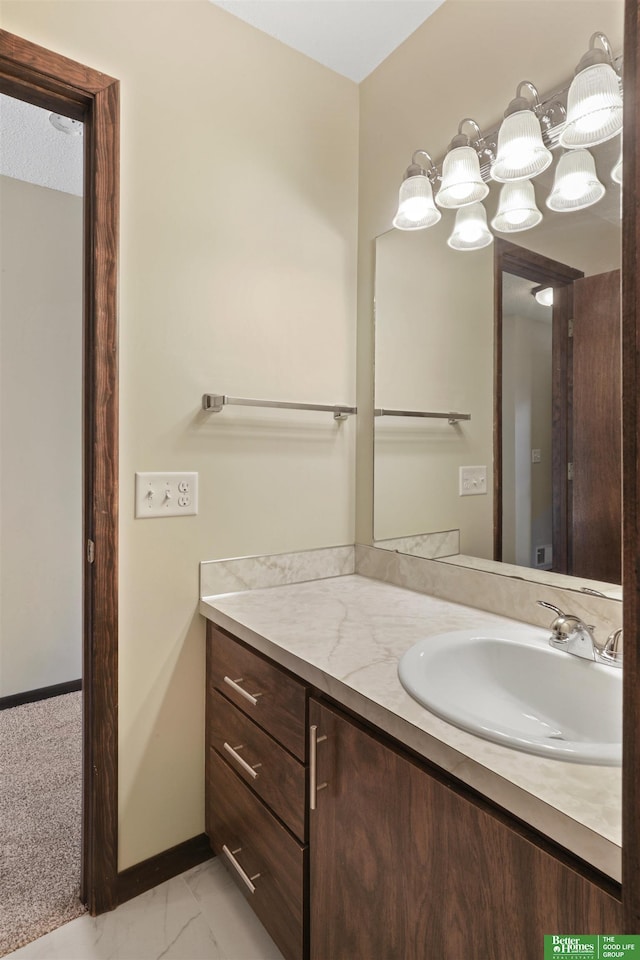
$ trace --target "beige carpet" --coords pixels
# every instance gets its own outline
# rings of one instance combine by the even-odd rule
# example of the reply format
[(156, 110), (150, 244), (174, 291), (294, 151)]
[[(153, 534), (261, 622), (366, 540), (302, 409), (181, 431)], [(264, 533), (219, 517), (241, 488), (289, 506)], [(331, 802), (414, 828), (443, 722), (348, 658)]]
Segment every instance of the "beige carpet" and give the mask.
[(82, 914), (85, 910), (79, 899), (81, 824), (81, 695), (77, 692), (0, 711), (0, 957)]

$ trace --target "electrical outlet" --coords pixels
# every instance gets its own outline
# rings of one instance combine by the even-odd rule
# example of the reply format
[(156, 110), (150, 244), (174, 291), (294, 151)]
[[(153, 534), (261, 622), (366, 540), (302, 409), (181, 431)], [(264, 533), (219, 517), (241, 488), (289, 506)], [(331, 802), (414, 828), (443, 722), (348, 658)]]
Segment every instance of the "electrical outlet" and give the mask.
[(193, 515), (197, 514), (198, 500), (198, 474), (172, 472), (164, 473), (136, 472), (135, 477), (135, 518), (151, 518)]
[(534, 566), (540, 568), (550, 569), (552, 565), (553, 552), (551, 544), (534, 547)]
[(480, 495), (487, 493), (487, 470), (486, 466), (467, 466), (459, 468), (459, 496)]

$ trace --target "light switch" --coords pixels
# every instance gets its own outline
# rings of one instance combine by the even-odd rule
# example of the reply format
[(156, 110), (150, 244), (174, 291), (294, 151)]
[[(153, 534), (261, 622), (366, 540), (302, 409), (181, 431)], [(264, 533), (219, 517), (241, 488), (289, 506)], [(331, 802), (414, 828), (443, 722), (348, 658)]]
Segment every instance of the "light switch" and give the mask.
[(196, 515), (198, 506), (198, 474), (194, 472), (187, 473), (171, 472), (164, 473), (136, 472), (135, 477), (135, 518), (151, 518)]
[(487, 468), (484, 466), (465, 466), (459, 468), (459, 496), (479, 495), (487, 493)]

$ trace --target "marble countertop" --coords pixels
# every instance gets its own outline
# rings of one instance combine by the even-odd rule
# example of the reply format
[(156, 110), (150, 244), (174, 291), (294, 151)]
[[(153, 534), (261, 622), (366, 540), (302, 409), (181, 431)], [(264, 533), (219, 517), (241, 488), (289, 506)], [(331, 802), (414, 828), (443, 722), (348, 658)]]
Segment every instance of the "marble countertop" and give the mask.
[(517, 621), (357, 575), (343, 576), (202, 598), (199, 611), (208, 619), (231, 632), (396, 739), (616, 880), (621, 880), (621, 768), (582, 765), (530, 755), (476, 737), (449, 724), (424, 709), (407, 694), (397, 678), (397, 662), (404, 652), (422, 637), (453, 630), (523, 625)]

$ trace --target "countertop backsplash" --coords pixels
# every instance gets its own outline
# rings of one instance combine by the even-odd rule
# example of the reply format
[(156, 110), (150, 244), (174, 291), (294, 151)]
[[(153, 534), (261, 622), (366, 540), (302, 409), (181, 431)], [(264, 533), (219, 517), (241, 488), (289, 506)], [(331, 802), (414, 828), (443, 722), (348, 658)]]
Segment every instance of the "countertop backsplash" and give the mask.
[(355, 573), (355, 546), (349, 545), (286, 553), (206, 561), (200, 564), (200, 596), (205, 597), (219, 594), (278, 586), (351, 574)]
[(550, 626), (554, 616), (552, 612), (539, 606), (536, 601), (543, 600), (554, 604), (565, 613), (580, 617), (583, 621), (596, 627), (595, 636), (598, 643), (602, 646), (611, 632), (622, 626), (622, 604), (619, 600), (597, 597), (572, 589), (547, 585), (443, 562), (405, 555), (362, 545), (355, 545), (355, 573), (422, 593), (543, 627)]

